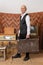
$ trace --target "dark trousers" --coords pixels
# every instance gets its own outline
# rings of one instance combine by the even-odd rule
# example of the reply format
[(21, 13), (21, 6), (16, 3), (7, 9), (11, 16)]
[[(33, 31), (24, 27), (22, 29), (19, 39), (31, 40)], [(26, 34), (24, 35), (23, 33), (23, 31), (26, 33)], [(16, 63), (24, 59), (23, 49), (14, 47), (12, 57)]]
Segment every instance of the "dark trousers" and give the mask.
[[(26, 39), (26, 34), (20, 34), (19, 39)], [(29, 56), (29, 52), (27, 52), (26, 55), (26, 57)], [(20, 54), (22, 53), (17, 53)]]
[(20, 34), (19, 39), (26, 39), (26, 34)]

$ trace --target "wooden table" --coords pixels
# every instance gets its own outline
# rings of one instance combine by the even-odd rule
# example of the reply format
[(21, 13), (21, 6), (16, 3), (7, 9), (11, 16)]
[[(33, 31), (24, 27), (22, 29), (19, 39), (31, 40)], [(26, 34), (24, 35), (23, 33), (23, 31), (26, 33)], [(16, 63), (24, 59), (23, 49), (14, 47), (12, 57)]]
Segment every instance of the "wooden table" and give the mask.
[(0, 59), (1, 59), (5, 60), (7, 55), (7, 49), (11, 44), (11, 42), (13, 42), (13, 44), (16, 39), (16, 34), (12, 35), (6, 35), (8, 34), (4, 35), (0, 35), (0, 53), (4, 54), (3, 55), (2, 59), (1, 57)]

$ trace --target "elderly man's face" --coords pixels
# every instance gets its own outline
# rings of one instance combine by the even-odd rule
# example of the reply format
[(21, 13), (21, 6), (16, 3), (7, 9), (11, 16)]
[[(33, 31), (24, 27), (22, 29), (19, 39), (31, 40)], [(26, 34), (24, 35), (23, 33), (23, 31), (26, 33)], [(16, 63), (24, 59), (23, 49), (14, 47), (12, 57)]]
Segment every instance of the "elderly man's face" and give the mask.
[(26, 12), (26, 7), (24, 6), (22, 6), (21, 9), (22, 14)]

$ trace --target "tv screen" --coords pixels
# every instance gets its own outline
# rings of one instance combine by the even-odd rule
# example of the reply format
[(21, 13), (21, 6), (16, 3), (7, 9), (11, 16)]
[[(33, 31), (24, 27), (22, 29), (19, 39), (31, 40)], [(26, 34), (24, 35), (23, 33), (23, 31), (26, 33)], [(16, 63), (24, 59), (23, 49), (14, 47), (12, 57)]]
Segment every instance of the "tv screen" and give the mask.
[(38, 26), (36, 25), (31, 25), (30, 28), (30, 34), (33, 38), (34, 35), (34, 37), (38, 35)]

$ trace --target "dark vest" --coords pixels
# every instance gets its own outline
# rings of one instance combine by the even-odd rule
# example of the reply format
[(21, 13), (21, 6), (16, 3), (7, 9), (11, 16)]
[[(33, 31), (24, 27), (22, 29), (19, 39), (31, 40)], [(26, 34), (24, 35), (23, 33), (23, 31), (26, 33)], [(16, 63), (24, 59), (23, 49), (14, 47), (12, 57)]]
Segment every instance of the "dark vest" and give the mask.
[(20, 18), (20, 34), (27, 34), (27, 29), (26, 20), (25, 22), (26, 16), (29, 14), (25, 14), (25, 15), (21, 21), (21, 15)]

